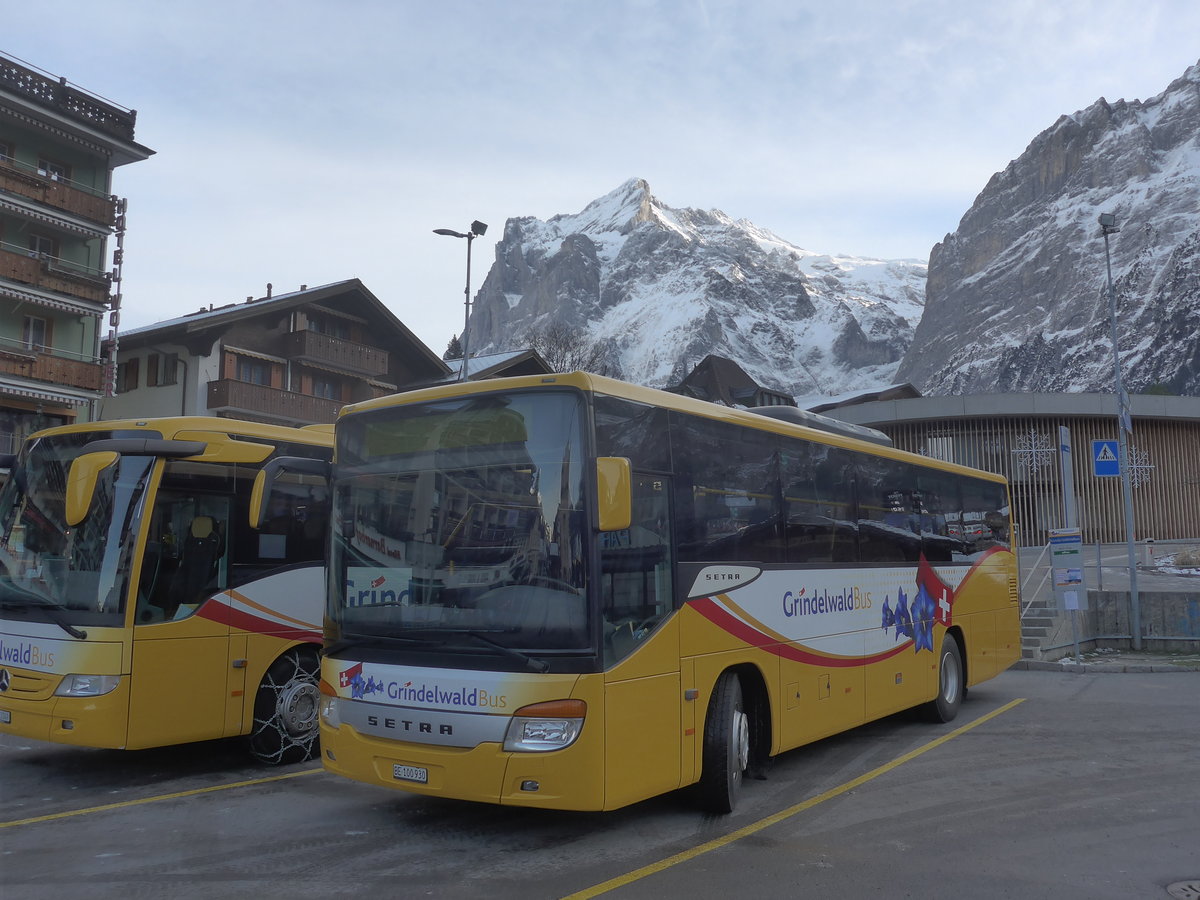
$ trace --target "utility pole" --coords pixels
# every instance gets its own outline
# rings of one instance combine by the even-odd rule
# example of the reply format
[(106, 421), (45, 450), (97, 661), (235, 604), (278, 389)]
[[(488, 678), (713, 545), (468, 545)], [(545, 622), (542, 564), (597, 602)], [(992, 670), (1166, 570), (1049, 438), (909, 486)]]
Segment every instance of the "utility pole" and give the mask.
[(1111, 325), (1115, 388), (1117, 400), (1118, 434), (1119, 444), (1119, 468), (1123, 497), (1129, 573), (1130, 607), (1130, 624), (1133, 650), (1142, 650), (1140, 614), (1140, 603), (1137, 579), (1137, 561), (1129, 450), (1129, 437), (1132, 427), (1129, 398), (1123, 386), (1119, 351), (1116, 301), (1111, 270), (1109, 235), (1119, 232), (1114, 213), (1101, 213), (1099, 219), (1104, 241), (1109, 306)]

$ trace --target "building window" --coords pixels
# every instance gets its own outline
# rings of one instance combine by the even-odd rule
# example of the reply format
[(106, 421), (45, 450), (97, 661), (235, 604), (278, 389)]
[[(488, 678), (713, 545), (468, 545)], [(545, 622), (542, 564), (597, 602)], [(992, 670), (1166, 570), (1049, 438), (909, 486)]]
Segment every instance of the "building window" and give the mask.
[(762, 406), (776, 406), (791, 405), (789, 396), (765, 390), (761, 390), (758, 395), (757, 400), (757, 405)]
[(314, 377), (312, 384), (312, 390), (313, 396), (336, 401), (341, 399), (341, 386), (338, 381), (327, 377)]
[(13, 149), (11, 144), (4, 141), (0, 141), (0, 161), (11, 162), (12, 158)]
[(42, 157), (38, 159), (38, 174), (42, 176), (47, 177), (54, 181), (63, 180), (70, 180), (70, 167), (63, 163)]
[(239, 357), (237, 361), (237, 380), (249, 383), (267, 386), (271, 384), (271, 377), (270, 365), (263, 361), (243, 357)]
[(173, 353), (169, 354), (163, 353), (153, 353), (147, 357), (147, 371), (146, 382), (147, 386), (175, 385), (177, 382), (178, 355)]
[(132, 358), (126, 361), (118, 363), (117, 367), (116, 388), (116, 393), (126, 393), (137, 389), (139, 377), (139, 358)]
[(41, 255), (45, 255), (51, 257), (57, 257), (57, 241), (53, 238), (47, 235), (35, 232), (29, 233), (29, 246), (30, 254), (34, 256)]
[(350, 325), (347, 321), (331, 316), (318, 316), (309, 314), (308, 319), (308, 330), (345, 341), (350, 339)]
[(22, 335), (22, 340), (26, 349), (42, 350), (48, 345), (50, 328), (48, 321), (44, 318), (28, 315), (24, 317)]

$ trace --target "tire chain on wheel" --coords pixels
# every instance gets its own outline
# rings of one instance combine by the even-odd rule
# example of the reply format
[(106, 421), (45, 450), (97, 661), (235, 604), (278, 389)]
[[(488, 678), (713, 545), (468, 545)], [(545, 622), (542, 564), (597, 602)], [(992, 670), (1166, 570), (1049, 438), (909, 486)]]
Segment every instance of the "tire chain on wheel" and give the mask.
[[(253, 727), (249, 739), (252, 755), (265, 764), (276, 765), (303, 761), (313, 756), (317, 745), (317, 729), (299, 737), (289, 733), (280, 720), (279, 705), (285, 690), (300, 676), (315, 684), (319, 671), (319, 660), (313, 652), (303, 648), (292, 648), (269, 667), (255, 695)], [(281, 681), (276, 674), (281, 666), (289, 673)]]

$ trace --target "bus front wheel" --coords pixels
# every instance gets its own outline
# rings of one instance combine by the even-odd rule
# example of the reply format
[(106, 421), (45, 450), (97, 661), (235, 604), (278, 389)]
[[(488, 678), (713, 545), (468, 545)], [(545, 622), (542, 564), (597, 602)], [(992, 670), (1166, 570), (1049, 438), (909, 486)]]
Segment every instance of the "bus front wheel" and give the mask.
[(924, 706), (922, 710), (926, 719), (936, 723), (945, 723), (955, 719), (965, 694), (965, 675), (960, 647), (957, 640), (948, 632), (943, 638), (938, 667), (938, 692), (936, 698)]
[(733, 672), (725, 672), (719, 680), (711, 698), (705, 724), (701, 778), (698, 785), (700, 804), (705, 811), (720, 814), (731, 813), (736, 804), (749, 762), (750, 752), (750, 723), (745, 708), (740, 679)]
[(253, 727), (249, 737), (250, 753), (262, 763), (277, 765), (304, 761), (315, 755), (318, 746), (320, 694), (318, 684), (320, 665), (317, 651), (310, 647), (294, 647), (286, 652), (269, 667), (259, 687), (255, 698)]

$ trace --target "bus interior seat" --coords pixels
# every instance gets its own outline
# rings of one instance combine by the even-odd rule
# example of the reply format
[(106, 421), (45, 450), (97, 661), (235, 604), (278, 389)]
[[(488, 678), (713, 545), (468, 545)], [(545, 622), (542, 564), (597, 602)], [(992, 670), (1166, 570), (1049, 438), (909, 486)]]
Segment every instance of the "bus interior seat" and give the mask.
[(178, 567), (173, 574), (169, 594), (163, 601), (164, 616), (168, 619), (172, 619), (182, 603), (192, 604), (199, 601), (216, 571), (216, 564), (223, 551), (220, 533), (212, 516), (198, 516), (193, 519), (182, 546)]

